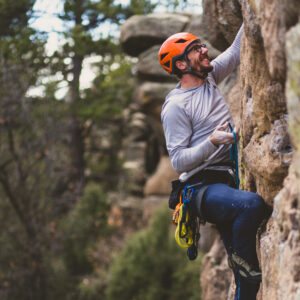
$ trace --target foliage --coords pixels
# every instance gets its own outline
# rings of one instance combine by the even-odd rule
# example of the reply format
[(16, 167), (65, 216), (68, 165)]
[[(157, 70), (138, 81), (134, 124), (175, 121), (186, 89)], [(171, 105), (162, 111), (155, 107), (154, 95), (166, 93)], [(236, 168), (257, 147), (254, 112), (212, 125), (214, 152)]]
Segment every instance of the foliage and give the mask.
[(201, 257), (191, 263), (188, 259), (184, 250), (178, 247), (174, 239), (174, 231), (170, 229), (170, 212), (164, 206), (157, 211), (153, 220), (149, 227), (135, 234), (126, 244), (122, 252), (114, 260), (111, 270), (109, 285), (107, 291), (107, 300), (120, 299), (129, 300), (134, 299), (138, 300), (181, 299), (199, 299), (200, 295), (199, 277)]
[(30, 17), (31, 10), (35, 0), (17, 0), (19, 1), (11, 0), (0, 0), (0, 36), (6, 36), (15, 34), (19, 32), (23, 27), (27, 25), (27, 22)]
[[(92, 89), (86, 90), (86, 100), (80, 107), (79, 115), (83, 117), (92, 119), (99, 124), (103, 124), (115, 117), (120, 116), (124, 109), (128, 106), (133, 90), (134, 80), (132, 72), (132, 64), (123, 57), (115, 57), (110, 65), (107, 63), (100, 63), (100, 68), (104, 71), (99, 74), (94, 81), (94, 85)], [(116, 69), (111, 68), (112, 64), (118, 65)], [(110, 68), (105, 75), (104, 68)]]
[(92, 272), (93, 269), (88, 257), (88, 249), (94, 245), (98, 237), (100, 236), (104, 237), (111, 233), (111, 229), (107, 224), (107, 215), (110, 207), (106, 201), (106, 197), (101, 188), (98, 184), (92, 183), (85, 187), (83, 196), (80, 202), (78, 202), (74, 208), (64, 220), (65, 227), (64, 237), (65, 235), (64, 246), (64, 260), (68, 270), (72, 276), (77, 276)]

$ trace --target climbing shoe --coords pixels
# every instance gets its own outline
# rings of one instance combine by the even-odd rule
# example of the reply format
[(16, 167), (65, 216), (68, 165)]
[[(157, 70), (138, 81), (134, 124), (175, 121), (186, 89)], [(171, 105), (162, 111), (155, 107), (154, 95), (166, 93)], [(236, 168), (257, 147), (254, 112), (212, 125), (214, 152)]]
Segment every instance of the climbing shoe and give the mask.
[(243, 277), (249, 281), (250, 281), (254, 283), (260, 283), (262, 279), (262, 275), (260, 270), (255, 269), (243, 259), (234, 253), (228, 257), (228, 264), (230, 268), (237, 272)]

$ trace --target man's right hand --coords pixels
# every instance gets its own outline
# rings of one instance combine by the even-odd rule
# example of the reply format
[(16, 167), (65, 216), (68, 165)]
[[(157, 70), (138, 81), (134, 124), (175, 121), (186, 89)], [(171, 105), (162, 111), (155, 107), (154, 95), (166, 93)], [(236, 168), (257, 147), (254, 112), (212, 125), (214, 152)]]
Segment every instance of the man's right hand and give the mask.
[(229, 127), (229, 123), (227, 121), (225, 124), (218, 126), (210, 136), (209, 138), (212, 143), (216, 146), (223, 144), (227, 145), (235, 143), (234, 142), (234, 138), (233, 133), (226, 132), (225, 130)]

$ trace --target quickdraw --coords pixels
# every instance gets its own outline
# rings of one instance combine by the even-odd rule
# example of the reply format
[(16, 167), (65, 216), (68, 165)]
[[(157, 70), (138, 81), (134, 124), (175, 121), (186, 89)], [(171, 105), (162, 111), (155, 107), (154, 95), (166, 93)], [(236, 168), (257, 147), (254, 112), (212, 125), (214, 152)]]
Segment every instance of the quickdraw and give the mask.
[(175, 239), (178, 245), (183, 248), (188, 248), (187, 253), (190, 260), (194, 260), (197, 256), (198, 241), (200, 237), (199, 230), (199, 226), (197, 217), (192, 217), (189, 212), (189, 205), (191, 201), (192, 197), (194, 193), (194, 188), (188, 185), (186, 185), (183, 190), (180, 196), (180, 200), (174, 211), (172, 222), (177, 226), (175, 233)]

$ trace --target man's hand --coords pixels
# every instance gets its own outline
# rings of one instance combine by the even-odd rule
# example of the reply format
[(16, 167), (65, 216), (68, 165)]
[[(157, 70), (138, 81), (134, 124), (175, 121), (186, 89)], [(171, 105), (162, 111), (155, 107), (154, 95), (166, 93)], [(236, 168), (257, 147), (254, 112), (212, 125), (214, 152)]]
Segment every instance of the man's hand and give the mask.
[[(235, 143), (234, 142), (234, 138), (233, 133), (226, 132), (225, 130), (229, 127), (229, 123), (227, 121), (225, 124), (218, 126), (210, 136), (209, 138), (212, 143), (216, 146), (223, 144), (227, 145)], [(239, 135), (237, 132), (236, 134), (237, 140)]]

